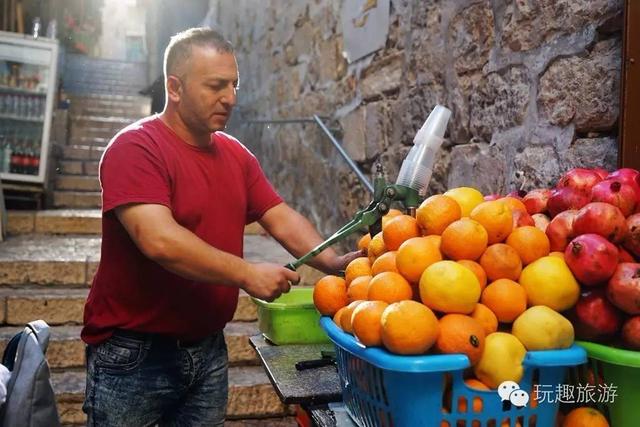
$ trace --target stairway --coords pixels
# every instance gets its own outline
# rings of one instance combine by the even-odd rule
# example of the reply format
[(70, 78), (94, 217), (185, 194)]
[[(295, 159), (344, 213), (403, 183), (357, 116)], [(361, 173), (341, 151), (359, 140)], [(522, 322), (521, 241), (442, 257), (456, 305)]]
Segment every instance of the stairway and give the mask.
[[(79, 337), (85, 300), (100, 258), (100, 212), (96, 210), (61, 210), (33, 212), (10, 211), (8, 229), (10, 237), (0, 245), (0, 352), (4, 351), (7, 341), (28, 322), (35, 319), (44, 319), (53, 329), (47, 356), (50, 366), (60, 414), (64, 425), (83, 425), (87, 420), (81, 408), (84, 397), (85, 377), (84, 345)], [(228, 426), (295, 426), (291, 408), (281, 403), (249, 343), (249, 337), (258, 333), (256, 308), (247, 294), (241, 293), (239, 304), (232, 322), (227, 325), (224, 332), (228, 348), (230, 365), (229, 384)], [(253, 224), (245, 229), (245, 258), (251, 261), (289, 262), (291, 258), (273, 239), (264, 236), (259, 226)]]
[(70, 136), (67, 144), (59, 146), (62, 156), (58, 160), (57, 174), (53, 196), (53, 205), (57, 208), (99, 208), (101, 203), (99, 182), (97, 178), (99, 161), (109, 140), (121, 129), (141, 118), (147, 116), (150, 111), (150, 100), (146, 97), (122, 95), (85, 95), (71, 97), (70, 122)]

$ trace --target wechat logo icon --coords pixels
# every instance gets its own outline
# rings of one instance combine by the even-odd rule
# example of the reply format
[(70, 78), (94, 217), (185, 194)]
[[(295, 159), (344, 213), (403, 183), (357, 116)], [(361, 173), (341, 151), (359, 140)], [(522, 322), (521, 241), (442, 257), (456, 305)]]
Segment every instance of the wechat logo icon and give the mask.
[(503, 411), (507, 411), (510, 410), (512, 405), (519, 409), (526, 407), (530, 398), (528, 393), (520, 388), (516, 382), (512, 381), (503, 381), (498, 387), (498, 392), (503, 404)]

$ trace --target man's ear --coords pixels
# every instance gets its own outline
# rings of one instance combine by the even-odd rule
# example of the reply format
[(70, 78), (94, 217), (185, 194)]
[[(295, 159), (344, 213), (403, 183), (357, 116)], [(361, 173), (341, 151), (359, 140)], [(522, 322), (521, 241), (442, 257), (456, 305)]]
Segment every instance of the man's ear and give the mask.
[(181, 98), (182, 91), (183, 89), (181, 80), (177, 76), (169, 75), (167, 79), (166, 84), (168, 99), (173, 102), (179, 102)]

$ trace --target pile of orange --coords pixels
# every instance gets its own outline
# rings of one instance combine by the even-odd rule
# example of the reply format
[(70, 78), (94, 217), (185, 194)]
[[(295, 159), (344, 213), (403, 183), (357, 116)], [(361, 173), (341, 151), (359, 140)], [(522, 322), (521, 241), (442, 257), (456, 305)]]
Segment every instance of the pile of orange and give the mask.
[(326, 276), (317, 283), (314, 290), (314, 303), (322, 315), (332, 316), (339, 327), (352, 334), (365, 346), (381, 346), (396, 354), (463, 353), (474, 364), (482, 357), (486, 337), (497, 332), (510, 332), (511, 324), (532, 305), (528, 289), (519, 283), (521, 274), (530, 264), (549, 255), (549, 240), (543, 231), (529, 224), (530, 217), (521, 201), (511, 197), (485, 202), (482, 194), (473, 188), (461, 187), (426, 199), (417, 209), (415, 218), (396, 210), (383, 218), (382, 232), (374, 236), (365, 235), (358, 241), (358, 248), (365, 251), (367, 255), (353, 261), (346, 267), (344, 279), (334, 276)]

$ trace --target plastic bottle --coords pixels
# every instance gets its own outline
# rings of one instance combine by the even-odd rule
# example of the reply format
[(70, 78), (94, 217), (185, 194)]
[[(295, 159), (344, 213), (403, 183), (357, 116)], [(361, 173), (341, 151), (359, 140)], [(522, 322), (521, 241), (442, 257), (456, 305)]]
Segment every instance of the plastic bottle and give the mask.
[(416, 190), (421, 196), (425, 195), (432, 173), (437, 154), (444, 139), (443, 139), (449, 119), (451, 115), (451, 111), (442, 105), (436, 105), (423, 125), (414, 138), (414, 145), (403, 162), (396, 183)]

